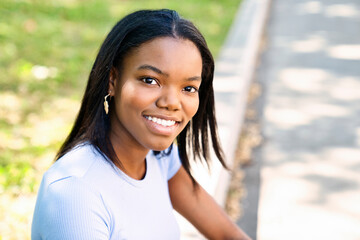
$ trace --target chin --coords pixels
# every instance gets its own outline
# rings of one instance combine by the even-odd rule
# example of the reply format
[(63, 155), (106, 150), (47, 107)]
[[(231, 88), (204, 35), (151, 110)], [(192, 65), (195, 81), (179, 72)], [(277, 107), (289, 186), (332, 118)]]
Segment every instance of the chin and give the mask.
[(149, 148), (154, 151), (163, 151), (169, 148), (173, 142), (169, 142), (171, 143), (161, 143), (154, 145), (153, 145)]

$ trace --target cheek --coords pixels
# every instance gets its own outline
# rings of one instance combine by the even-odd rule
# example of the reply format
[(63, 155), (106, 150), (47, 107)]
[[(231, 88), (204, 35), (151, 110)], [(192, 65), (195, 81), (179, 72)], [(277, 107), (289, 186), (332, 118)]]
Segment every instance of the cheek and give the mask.
[(122, 109), (138, 110), (143, 108), (151, 104), (152, 99), (151, 101), (150, 97), (151, 95), (143, 91), (142, 90), (142, 89), (135, 86), (137, 84), (125, 83), (122, 87), (120, 96), (120, 103), (122, 107)]
[(195, 115), (198, 109), (199, 105), (199, 101), (198, 96), (197, 98), (189, 100), (186, 104), (186, 106), (185, 110), (187, 115), (190, 119), (189, 120)]

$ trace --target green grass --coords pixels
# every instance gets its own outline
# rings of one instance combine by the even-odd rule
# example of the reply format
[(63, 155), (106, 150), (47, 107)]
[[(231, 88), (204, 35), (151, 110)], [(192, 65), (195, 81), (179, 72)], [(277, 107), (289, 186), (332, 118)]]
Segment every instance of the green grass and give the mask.
[(101, 43), (114, 24), (126, 14), (139, 9), (149, 9), (168, 8), (177, 10), (182, 16), (193, 21), (204, 35), (213, 54), (217, 56), (241, 0), (187, 0), (181, 1), (147, 0), (0, 0), (0, 196), (0, 222), (8, 221), (8, 225), (0, 226), (0, 239), (27, 239), (32, 209), (19, 213), (15, 210), (8, 209), (5, 205), (29, 196), (33, 200), (43, 173), (51, 164), (56, 151), (68, 133), (77, 112), (90, 69)]

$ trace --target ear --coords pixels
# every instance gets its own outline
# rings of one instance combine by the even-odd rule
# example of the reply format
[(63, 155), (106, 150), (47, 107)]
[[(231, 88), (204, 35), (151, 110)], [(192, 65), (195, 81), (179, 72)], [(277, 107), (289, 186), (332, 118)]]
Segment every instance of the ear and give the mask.
[(108, 86), (110, 96), (114, 96), (116, 87), (117, 77), (118, 76), (117, 71), (113, 66), (110, 71), (109, 80), (109, 88)]

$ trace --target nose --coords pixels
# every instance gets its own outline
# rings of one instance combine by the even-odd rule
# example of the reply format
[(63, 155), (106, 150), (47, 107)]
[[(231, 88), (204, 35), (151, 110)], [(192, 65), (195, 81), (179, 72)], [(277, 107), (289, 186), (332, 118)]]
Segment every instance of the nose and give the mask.
[(181, 108), (181, 104), (180, 93), (175, 89), (171, 88), (167, 88), (162, 90), (160, 95), (156, 102), (157, 107), (162, 108), (164, 108), (170, 111), (175, 111), (180, 109)]

